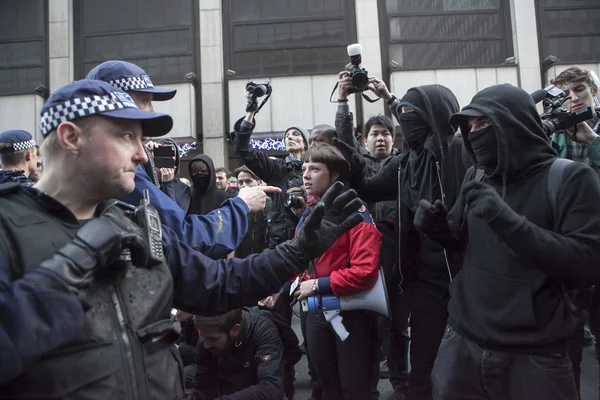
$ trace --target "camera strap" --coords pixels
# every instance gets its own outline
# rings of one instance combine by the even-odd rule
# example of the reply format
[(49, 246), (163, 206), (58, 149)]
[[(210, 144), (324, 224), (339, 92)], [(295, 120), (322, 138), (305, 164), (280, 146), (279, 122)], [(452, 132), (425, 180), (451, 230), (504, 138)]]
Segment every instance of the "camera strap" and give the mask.
[[(340, 101), (333, 101), (332, 98), (335, 92), (339, 85), (339, 81), (338, 83), (337, 81), (330, 95), (330, 97), (329, 99), (330, 103), (340, 103)], [(377, 98), (373, 99), (366, 95), (362, 91), (362, 97), (367, 101), (371, 103), (374, 103), (381, 99), (379, 98)]]

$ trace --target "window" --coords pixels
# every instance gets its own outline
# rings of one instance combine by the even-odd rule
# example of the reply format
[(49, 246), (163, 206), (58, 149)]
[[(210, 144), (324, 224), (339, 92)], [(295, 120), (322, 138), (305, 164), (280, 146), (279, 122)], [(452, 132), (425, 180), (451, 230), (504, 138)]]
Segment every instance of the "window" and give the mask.
[(388, 57), (399, 64), (402, 69), (429, 69), (502, 65), (507, 58), (512, 56), (512, 42), (508, 0), (382, 0), (385, 5), (380, 8), (382, 16), (387, 16), (381, 24), (384, 28), (382, 36), (390, 41), (381, 48), (388, 48)]
[(81, 79), (95, 66), (107, 60), (116, 59), (128, 61), (138, 65), (146, 71), (155, 84), (183, 82), (185, 74), (195, 71), (197, 50), (196, 39), (198, 35), (196, 28), (197, 12), (194, 5), (198, 0), (179, 0), (175, 1), (161, 0), (105, 0), (101, 1), (89, 0), (79, 0), (73, 2), (74, 7), (76, 40), (75, 44), (76, 76)]
[(542, 60), (552, 54), (560, 59), (560, 63), (566, 64), (581, 63), (596, 63), (600, 58), (600, 3), (596, 0), (539, 0), (538, 5), (538, 15)]
[(47, 85), (47, 29), (48, 23), (46, 2), (37, 0), (0, 0), (0, 95), (23, 94), (32, 94), (34, 89), (40, 84)]
[(224, 37), (228, 52), (227, 68), (236, 71), (237, 77), (276, 76), (311, 74), (338, 73), (349, 61), (346, 51), (347, 45), (356, 42), (354, 1), (342, 0), (227, 0), (223, 4)]

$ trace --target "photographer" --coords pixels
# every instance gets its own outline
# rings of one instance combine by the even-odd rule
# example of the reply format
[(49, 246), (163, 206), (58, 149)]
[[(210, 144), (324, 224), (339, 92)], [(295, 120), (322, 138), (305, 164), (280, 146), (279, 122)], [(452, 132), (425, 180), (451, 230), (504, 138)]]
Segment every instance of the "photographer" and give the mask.
[[(600, 127), (598, 115), (595, 111), (593, 118), (587, 121), (579, 123), (576, 127), (555, 133), (552, 138), (552, 146), (558, 153), (560, 157), (584, 163), (592, 168), (600, 175), (600, 138), (598, 134)], [(571, 96), (562, 106), (570, 111), (576, 111), (589, 106), (594, 108), (594, 98), (599, 89), (596, 85), (590, 72), (579, 67), (575, 66), (567, 69), (558, 75), (552, 82), (557, 88), (565, 92), (566, 97)]]
[[(600, 138), (598, 134), (600, 127), (598, 115), (595, 111), (593, 118), (587, 121), (578, 124), (570, 129), (556, 132), (552, 138), (552, 146), (557, 152), (560, 157), (583, 163), (589, 166), (600, 175)], [(594, 107), (594, 96), (598, 93), (598, 89), (590, 72), (582, 68), (575, 66), (567, 69), (559, 74), (551, 83), (564, 92), (567, 97), (571, 95), (571, 99), (563, 103), (563, 107), (569, 111), (576, 111), (586, 107)], [(582, 354), (585, 343), (585, 335), (584, 326), (586, 322), (585, 316), (579, 321), (578, 328), (570, 341), (569, 354), (572, 362), (576, 385), (579, 392), (580, 381)], [(590, 289), (586, 292), (585, 303), (580, 305), (586, 310), (589, 317), (589, 324), (596, 336), (600, 336), (600, 291)], [(596, 353), (600, 356), (600, 345), (596, 344)]]
[[(161, 190), (174, 201), (187, 213), (191, 198), (191, 190), (189, 186), (180, 181), (180, 157), (177, 144), (172, 138), (166, 138), (155, 142), (149, 140), (145, 145), (149, 152), (153, 156), (156, 171), (160, 184)], [(153, 154), (154, 150), (161, 148), (173, 149), (172, 164), (170, 162), (171, 160), (161, 157), (157, 160), (156, 156)]]

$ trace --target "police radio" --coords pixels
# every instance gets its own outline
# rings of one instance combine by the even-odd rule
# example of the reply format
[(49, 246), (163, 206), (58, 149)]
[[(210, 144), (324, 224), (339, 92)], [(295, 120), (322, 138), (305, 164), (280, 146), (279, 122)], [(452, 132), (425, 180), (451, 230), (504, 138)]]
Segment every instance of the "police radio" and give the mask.
[(162, 233), (160, 217), (156, 209), (150, 204), (149, 197), (149, 192), (147, 188), (143, 192), (143, 198), (140, 202), (140, 204), (135, 210), (135, 221), (145, 234), (148, 241), (150, 251), (149, 264), (152, 265), (157, 265), (164, 262), (164, 257), (162, 239)]

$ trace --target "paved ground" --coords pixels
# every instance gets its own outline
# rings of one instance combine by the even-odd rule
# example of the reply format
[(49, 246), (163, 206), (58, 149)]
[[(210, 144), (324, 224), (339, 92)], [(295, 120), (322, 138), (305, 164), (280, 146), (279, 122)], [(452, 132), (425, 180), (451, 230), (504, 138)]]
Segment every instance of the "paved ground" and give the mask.
[[(581, 390), (581, 400), (599, 400), (598, 385), (599, 380), (598, 373), (598, 364), (595, 357), (595, 352), (592, 345), (584, 349), (582, 367)], [(295, 388), (296, 392), (294, 400), (308, 400), (311, 394), (310, 379), (308, 375), (308, 371), (306, 357), (303, 357), (301, 361), (296, 365), (296, 379)], [(391, 386), (388, 380), (380, 380), (378, 387), (380, 394), (380, 399), (385, 400), (392, 392)], [(292, 325), (300, 340), (302, 342), (299, 319), (294, 316)]]

